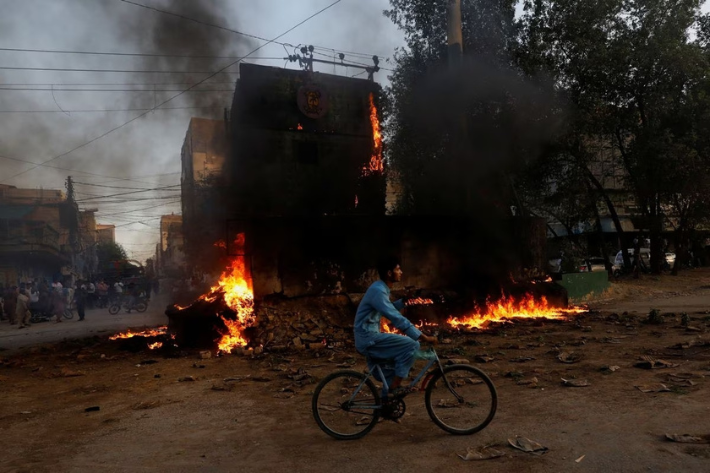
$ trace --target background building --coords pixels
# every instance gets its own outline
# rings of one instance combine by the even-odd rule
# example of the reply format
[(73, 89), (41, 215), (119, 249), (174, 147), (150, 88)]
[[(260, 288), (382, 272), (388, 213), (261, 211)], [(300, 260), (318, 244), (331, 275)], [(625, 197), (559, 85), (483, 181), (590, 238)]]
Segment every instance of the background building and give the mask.
[(96, 228), (97, 234), (97, 239), (99, 243), (111, 243), (111, 244), (115, 243), (115, 225), (96, 224)]

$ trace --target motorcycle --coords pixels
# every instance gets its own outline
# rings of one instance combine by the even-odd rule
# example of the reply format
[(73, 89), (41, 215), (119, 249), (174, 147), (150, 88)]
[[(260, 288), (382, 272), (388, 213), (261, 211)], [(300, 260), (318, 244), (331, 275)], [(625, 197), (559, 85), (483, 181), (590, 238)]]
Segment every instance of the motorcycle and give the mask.
[(109, 313), (113, 315), (117, 314), (123, 307), (129, 314), (133, 309), (141, 313), (146, 311), (148, 306), (147, 299), (143, 296), (137, 297), (135, 302), (131, 307), (129, 303), (130, 299), (125, 297), (122, 301), (120, 300), (113, 301), (109, 306)]

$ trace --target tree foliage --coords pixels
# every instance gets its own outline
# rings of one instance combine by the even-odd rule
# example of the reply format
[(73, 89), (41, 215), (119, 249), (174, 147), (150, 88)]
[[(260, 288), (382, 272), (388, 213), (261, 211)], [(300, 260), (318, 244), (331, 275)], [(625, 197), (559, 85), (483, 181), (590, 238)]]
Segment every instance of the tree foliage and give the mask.
[(97, 244), (97, 249), (98, 271), (103, 274), (113, 275), (115, 274), (119, 275), (131, 266), (127, 261), (127, 254), (125, 250), (120, 244), (113, 242), (101, 242)]
[[(703, 52), (707, 36), (702, 31), (695, 43), (689, 39), (689, 30), (697, 24), (700, 2), (695, 0), (605, 0), (594, 2), (579, 0), (526, 0), (524, 14), (519, 24), (519, 40), (516, 53), (519, 63), (529, 75), (544, 70), (553, 75), (558, 90), (566, 96), (573, 109), (573, 118), (560, 142), (566, 144), (563, 155), (573, 157), (578, 168), (592, 170), (598, 155), (594, 150), (601, 141), (610, 144), (614, 154), (606, 162), (617, 166), (624, 180), (624, 188), (632, 194), (643, 219), (638, 220), (650, 232), (652, 245), (652, 267), (657, 270), (661, 262), (661, 234), (667, 215), (664, 209), (674, 208), (674, 217), (681, 230), (689, 225), (698, 223), (698, 219), (681, 218), (679, 213), (697, 216), (703, 205), (698, 192), (689, 190), (704, 188), (707, 174), (696, 172), (707, 167), (707, 148), (698, 134), (707, 104), (707, 55)], [(590, 172), (588, 177), (598, 191), (603, 193), (605, 187), (593, 182), (599, 175)], [(689, 191), (696, 194), (695, 199), (685, 196)]]
[[(452, 152), (454, 131), (464, 116), (475, 130), (468, 136), (472, 141), (480, 137), (477, 157), (472, 156), (473, 146), (468, 146), (469, 162), (476, 160), (484, 167), (490, 165), (490, 147), (500, 146), (501, 141), (489, 139), (500, 134), (505, 120), (510, 120), (511, 92), (516, 85), (513, 78), (502, 71), (510, 65), (508, 46), (513, 38), (514, 0), (464, 1), (462, 7), (463, 47), (468, 55), (475, 58), (475, 66), (470, 62), (467, 71), (476, 68), (477, 73), (466, 75), (452, 74), (447, 65), (447, 1), (391, 0), (391, 8), (384, 13), (405, 32), (407, 47), (398, 50), (395, 59), (397, 66), (390, 77), (391, 85), (386, 91), (389, 105), (386, 131), (388, 140), (387, 156), (403, 186), (403, 196), (399, 210), (408, 213), (448, 213), (457, 211), (462, 196), (454, 191), (457, 177), (465, 174), (472, 180), (483, 174), (481, 169), (461, 169)], [(498, 87), (493, 83), (506, 81), (508, 86)]]

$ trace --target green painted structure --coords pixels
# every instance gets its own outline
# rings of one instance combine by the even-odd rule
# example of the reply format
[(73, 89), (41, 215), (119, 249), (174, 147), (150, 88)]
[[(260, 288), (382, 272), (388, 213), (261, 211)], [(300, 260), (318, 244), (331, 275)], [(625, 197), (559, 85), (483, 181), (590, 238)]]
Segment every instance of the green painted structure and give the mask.
[(604, 271), (597, 272), (575, 273), (564, 274), (561, 281), (557, 282), (568, 291), (568, 295), (570, 303), (579, 302), (590, 298), (599, 297), (609, 286), (608, 272)]

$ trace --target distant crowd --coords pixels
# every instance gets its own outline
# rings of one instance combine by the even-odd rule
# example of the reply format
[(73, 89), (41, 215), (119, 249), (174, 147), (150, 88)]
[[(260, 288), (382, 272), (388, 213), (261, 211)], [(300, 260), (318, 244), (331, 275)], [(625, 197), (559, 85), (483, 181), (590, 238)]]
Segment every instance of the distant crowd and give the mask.
[(112, 301), (120, 302), (125, 298), (129, 306), (134, 305), (139, 298), (150, 299), (151, 292), (158, 293), (159, 289), (159, 284), (157, 280), (140, 283), (130, 282), (125, 285), (122, 281), (108, 282), (102, 279), (94, 281), (85, 281), (79, 280), (73, 283), (69, 279), (62, 281), (33, 280), (29, 283), (21, 283), (17, 285), (5, 285), (0, 282), (0, 321), (6, 321), (21, 328), (30, 327), (30, 321), (35, 317), (43, 317), (47, 319), (53, 319), (58, 323), (62, 322), (65, 312), (75, 310), (79, 317), (78, 321), (84, 321), (86, 308), (107, 308)]

